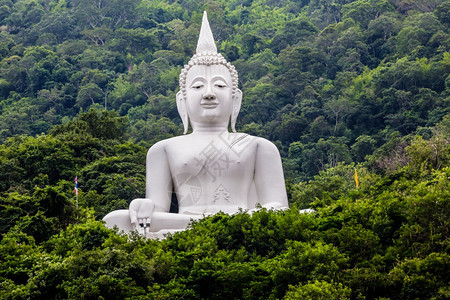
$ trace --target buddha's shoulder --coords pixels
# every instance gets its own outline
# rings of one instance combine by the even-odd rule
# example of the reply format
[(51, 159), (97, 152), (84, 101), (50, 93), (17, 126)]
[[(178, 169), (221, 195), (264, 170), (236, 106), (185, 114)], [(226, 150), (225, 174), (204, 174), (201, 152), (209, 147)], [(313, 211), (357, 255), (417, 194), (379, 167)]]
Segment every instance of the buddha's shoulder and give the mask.
[(277, 148), (274, 143), (264, 138), (256, 136), (253, 136), (245, 133), (241, 133), (237, 132), (238, 133), (233, 133), (230, 139), (232, 148), (234, 146), (247, 147), (248, 145), (252, 145), (256, 146), (256, 150), (258, 148), (265, 148), (272, 149), (278, 151)]
[(243, 143), (252, 144), (256, 146), (255, 149), (259, 152), (265, 153), (268, 154), (275, 154), (279, 155), (279, 151), (276, 145), (272, 142), (267, 139), (260, 137), (255, 136), (247, 135), (247, 137), (241, 139)]
[(258, 144), (259, 145), (274, 145), (272, 142), (264, 138), (256, 136), (254, 136), (244, 133), (240, 133), (238, 132), (233, 134), (235, 135), (234, 140), (240, 140), (244, 141), (247, 140)]
[(158, 142), (151, 146), (148, 152), (149, 154), (151, 153), (163, 151), (176, 147), (180, 147), (187, 142), (186, 136), (178, 136), (170, 138), (169, 138)]

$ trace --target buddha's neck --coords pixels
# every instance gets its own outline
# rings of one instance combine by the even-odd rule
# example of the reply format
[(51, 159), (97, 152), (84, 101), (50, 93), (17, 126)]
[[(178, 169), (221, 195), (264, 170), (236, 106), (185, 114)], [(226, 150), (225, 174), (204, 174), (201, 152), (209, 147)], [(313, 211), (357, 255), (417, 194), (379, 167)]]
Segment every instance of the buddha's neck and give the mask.
[(209, 124), (207, 125), (199, 124), (195, 124), (193, 127), (193, 133), (196, 134), (200, 134), (217, 133), (221, 132), (228, 131), (227, 124), (221, 124), (213, 125)]

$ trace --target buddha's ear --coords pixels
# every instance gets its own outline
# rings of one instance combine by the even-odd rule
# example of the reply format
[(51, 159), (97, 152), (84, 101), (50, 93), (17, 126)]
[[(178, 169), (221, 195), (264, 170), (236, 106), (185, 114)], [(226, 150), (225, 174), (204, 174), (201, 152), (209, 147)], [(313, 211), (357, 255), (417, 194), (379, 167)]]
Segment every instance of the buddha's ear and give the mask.
[(184, 130), (183, 134), (186, 134), (188, 131), (189, 120), (187, 111), (186, 107), (186, 103), (184, 98), (183, 95), (182, 91), (179, 91), (176, 96), (176, 99), (177, 107), (180, 117), (181, 117), (184, 128)]
[(232, 111), (230, 123), (231, 123), (231, 128), (233, 132), (236, 132), (235, 126), (237, 118), (238, 115), (241, 107), (242, 97), (242, 93), (240, 89), (236, 89), (234, 96), (232, 107)]

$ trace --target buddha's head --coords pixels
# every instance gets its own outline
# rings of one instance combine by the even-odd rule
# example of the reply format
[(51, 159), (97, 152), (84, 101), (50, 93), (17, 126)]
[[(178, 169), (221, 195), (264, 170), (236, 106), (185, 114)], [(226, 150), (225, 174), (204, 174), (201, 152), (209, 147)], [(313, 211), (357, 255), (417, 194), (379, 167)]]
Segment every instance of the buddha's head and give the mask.
[(196, 52), (196, 53), (184, 67), (180, 75), (180, 90), (177, 95), (177, 104), (178, 110), (184, 125), (184, 135), (188, 130), (189, 121), (193, 127), (199, 124), (207, 124), (211, 126), (227, 126), (230, 122), (233, 133), (235, 130), (235, 124), (240, 109), (242, 97), (242, 93), (238, 88), (238, 75), (235, 69), (217, 50), (207, 18), (205, 11)]

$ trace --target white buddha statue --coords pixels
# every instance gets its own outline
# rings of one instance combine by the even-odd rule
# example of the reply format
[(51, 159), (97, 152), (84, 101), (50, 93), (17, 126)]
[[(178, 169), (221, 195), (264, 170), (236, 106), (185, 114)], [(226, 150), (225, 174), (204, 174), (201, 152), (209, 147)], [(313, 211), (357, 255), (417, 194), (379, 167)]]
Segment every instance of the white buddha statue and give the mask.
[[(176, 98), (178, 110), (184, 126), (184, 135), (161, 141), (152, 146), (148, 151), (146, 165), (146, 198), (136, 199), (131, 202), (128, 210), (115, 210), (104, 217), (107, 227), (116, 227), (127, 232), (135, 230), (149, 237), (163, 237), (164, 233), (184, 230), (191, 221), (220, 212), (231, 214), (236, 213), (241, 209), (252, 212), (258, 205), (268, 209), (287, 209), (288, 205), (280, 155), (275, 145), (268, 140), (243, 133), (236, 133), (235, 124), (241, 105), (242, 93), (238, 88), (238, 76), (234, 67), (217, 51), (205, 12), (198, 42), (196, 53), (182, 71), (180, 77), (180, 89)], [(171, 198), (174, 190), (178, 203), (178, 213), (170, 213)], [(193, 132), (186, 135), (190, 123)], [(230, 124), (232, 132), (227, 131)]]

